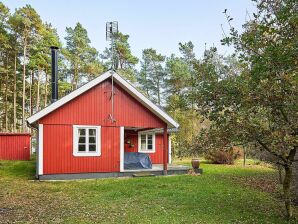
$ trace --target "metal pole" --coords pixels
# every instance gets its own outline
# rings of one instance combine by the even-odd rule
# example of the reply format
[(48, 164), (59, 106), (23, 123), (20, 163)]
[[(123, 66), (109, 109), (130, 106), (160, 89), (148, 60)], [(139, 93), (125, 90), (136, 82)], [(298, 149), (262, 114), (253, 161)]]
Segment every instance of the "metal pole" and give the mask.
[(60, 48), (53, 46), (51, 46), (51, 56), (52, 64), (51, 68), (52, 74), (51, 87), (52, 85), (52, 97), (51, 99), (52, 103), (58, 100), (58, 49)]
[(112, 90), (111, 94), (112, 94), (111, 98), (112, 108), (112, 122), (113, 124), (115, 120), (114, 119), (114, 85), (113, 76), (113, 72), (111, 77), (112, 81)]

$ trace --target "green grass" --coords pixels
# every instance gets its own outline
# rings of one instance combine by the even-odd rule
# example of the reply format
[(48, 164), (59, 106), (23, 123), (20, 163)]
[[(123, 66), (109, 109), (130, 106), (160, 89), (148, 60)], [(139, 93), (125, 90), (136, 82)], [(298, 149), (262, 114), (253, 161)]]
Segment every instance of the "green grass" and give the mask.
[[(44, 182), (33, 181), (34, 171), (34, 161), (24, 162), (18, 162), (0, 161), (0, 223), (22, 222), (37, 223), (45, 222), (54, 223), (93, 223), (97, 222), (112, 223), (236, 223), (287, 223), (284, 218), (283, 205), (279, 196), (279, 187), (276, 180), (276, 171), (267, 166), (255, 165), (250, 165), (243, 167), (239, 164), (231, 166), (217, 165), (203, 163), (204, 174), (200, 176), (185, 175), (138, 178), (115, 178), (92, 180)], [(184, 164), (189, 162), (185, 160), (176, 163)], [(291, 223), (295, 223), (294, 219)]]

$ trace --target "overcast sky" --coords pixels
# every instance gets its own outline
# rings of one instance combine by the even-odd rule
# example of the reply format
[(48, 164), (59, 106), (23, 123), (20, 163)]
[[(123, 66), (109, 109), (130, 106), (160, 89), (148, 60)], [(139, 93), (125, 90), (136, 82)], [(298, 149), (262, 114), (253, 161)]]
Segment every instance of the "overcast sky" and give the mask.
[(220, 45), (220, 41), (222, 34), (221, 23), (227, 33), (228, 27), (223, 13), (224, 9), (228, 9), (228, 13), (234, 18), (233, 25), (240, 30), (242, 25), (247, 20), (247, 12), (251, 14), (255, 9), (254, 3), (249, 0), (183, 0), (179, 1), (175, 0), (150, 0), (145, 1), (135, 0), (116, 0), (112, 1), (86, 0), (52, 0), (48, 1), (42, 0), (4, 0), (3, 3), (13, 11), (16, 8), (29, 4), (39, 13), (43, 21), (51, 23), (57, 30), (61, 40), (64, 41), (65, 31), (65, 27), (74, 27), (78, 21), (87, 29), (93, 47), (94, 45), (101, 53), (108, 44), (105, 39), (105, 23), (108, 21), (119, 21), (119, 30), (123, 33), (131, 35), (129, 41), (133, 53), (141, 59), (142, 49), (152, 47), (161, 53), (168, 56), (172, 53), (178, 53), (178, 43), (190, 41), (194, 43), (197, 56), (201, 56), (203, 52), (205, 44), (210, 47), (214, 44), (222, 54), (228, 54), (231, 50), (226, 47)]

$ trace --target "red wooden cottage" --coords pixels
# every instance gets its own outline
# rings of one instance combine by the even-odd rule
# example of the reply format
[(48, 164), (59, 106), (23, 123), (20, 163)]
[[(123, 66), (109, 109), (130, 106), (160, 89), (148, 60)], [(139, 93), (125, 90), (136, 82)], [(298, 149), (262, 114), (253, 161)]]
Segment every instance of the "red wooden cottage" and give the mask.
[(137, 170), (151, 170), (166, 174), (168, 170), (170, 143), (168, 130), (178, 128), (178, 123), (161, 109), (149, 100), (135, 88), (114, 71), (108, 71), (43, 109), (27, 119), (29, 126), (38, 129), (37, 174), (40, 179), (83, 178), (117, 176), (123, 176), (130, 175)]

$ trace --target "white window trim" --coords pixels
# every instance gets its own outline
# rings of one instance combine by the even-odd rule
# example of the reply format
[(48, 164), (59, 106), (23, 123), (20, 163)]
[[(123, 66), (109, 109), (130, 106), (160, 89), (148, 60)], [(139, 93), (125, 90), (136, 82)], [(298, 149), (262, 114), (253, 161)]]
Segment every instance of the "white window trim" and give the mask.
[[(146, 133), (143, 132), (139, 132), (138, 135), (138, 152), (143, 153), (155, 153), (156, 149), (155, 148), (155, 133), (146, 132)], [(152, 135), (152, 150), (142, 150), (141, 147), (141, 135), (146, 135), (146, 146), (147, 148), (148, 135)]]
[[(73, 156), (80, 157), (101, 156), (101, 126), (80, 125), (73, 125)], [(78, 149), (78, 134), (77, 129), (80, 128), (91, 128), (96, 129), (97, 134), (96, 135), (96, 151), (94, 152), (79, 152)]]

